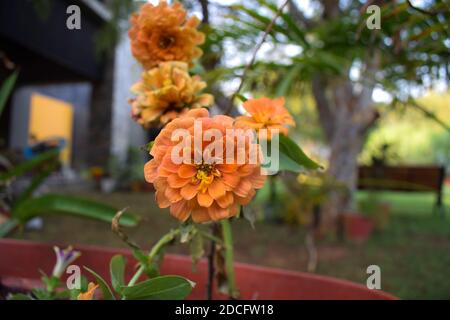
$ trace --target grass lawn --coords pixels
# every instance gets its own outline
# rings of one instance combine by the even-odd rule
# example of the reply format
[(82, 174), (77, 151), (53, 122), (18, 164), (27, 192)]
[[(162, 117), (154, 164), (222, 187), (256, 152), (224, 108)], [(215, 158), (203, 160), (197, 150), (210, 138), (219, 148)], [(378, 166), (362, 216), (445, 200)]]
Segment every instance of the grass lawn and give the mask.
[[(340, 243), (329, 240), (318, 242), (319, 258), (317, 273), (346, 279), (365, 284), (367, 276), (366, 271), (367, 266), (375, 264), (381, 267), (382, 289), (404, 299), (450, 299), (450, 281), (448, 273), (450, 266), (450, 194), (446, 195), (447, 216), (445, 220), (431, 214), (434, 199), (433, 195), (426, 194), (386, 193), (381, 194), (381, 199), (391, 202), (393, 211), (388, 229), (381, 233), (375, 234), (366, 244)], [(301, 228), (281, 224), (257, 223), (254, 231), (246, 221), (239, 220), (233, 223), (237, 261), (301, 271), (305, 271), (306, 261), (306, 252), (304, 248), (304, 232)], [(83, 193), (79, 195), (102, 201), (121, 208), (129, 206), (132, 211), (142, 216), (144, 220), (140, 226), (128, 231), (131, 237), (144, 247), (150, 247), (163, 233), (176, 224), (167, 211), (158, 209), (155, 205), (152, 194), (144, 193), (116, 193), (108, 195), (93, 193)], [(71, 243), (96, 244), (110, 246), (125, 246), (110, 231), (110, 227), (103, 223), (68, 217), (47, 217), (42, 231), (26, 231), (22, 234), (16, 234), (13, 236), (40, 241)], [(188, 253), (186, 246), (175, 245), (169, 248), (168, 252)], [(362, 192), (357, 195), (360, 201), (368, 195)]]

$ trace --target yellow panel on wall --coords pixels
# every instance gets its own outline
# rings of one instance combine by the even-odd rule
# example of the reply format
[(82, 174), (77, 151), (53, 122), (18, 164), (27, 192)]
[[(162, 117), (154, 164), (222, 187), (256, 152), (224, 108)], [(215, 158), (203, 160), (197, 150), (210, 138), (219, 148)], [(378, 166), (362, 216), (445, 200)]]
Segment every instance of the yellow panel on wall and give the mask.
[(31, 98), (29, 128), (29, 139), (40, 141), (53, 138), (61, 138), (65, 140), (66, 144), (61, 153), (61, 161), (66, 164), (70, 164), (71, 154), (73, 121), (73, 108), (71, 104), (61, 100), (39, 94), (32, 94)]

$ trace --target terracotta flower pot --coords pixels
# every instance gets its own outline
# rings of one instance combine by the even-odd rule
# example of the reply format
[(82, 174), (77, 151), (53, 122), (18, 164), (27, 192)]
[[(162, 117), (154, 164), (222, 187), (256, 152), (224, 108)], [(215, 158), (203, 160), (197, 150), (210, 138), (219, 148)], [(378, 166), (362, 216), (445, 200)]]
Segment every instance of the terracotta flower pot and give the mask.
[[(361, 285), (344, 280), (316, 275), (236, 263), (235, 268), (238, 285), (242, 299), (285, 299), (289, 300), (322, 299), (396, 299), (391, 294), (376, 290), (371, 290)], [(0, 283), (5, 286), (26, 289), (36, 285), (40, 276), (39, 268), (49, 274), (52, 270), (55, 258), (52, 245), (18, 240), (0, 239)], [(204, 259), (198, 264), (196, 273), (192, 271), (191, 257), (167, 254), (160, 273), (164, 274), (181, 275), (197, 283), (188, 299), (205, 299), (206, 293), (207, 263)], [(106, 248), (90, 246), (76, 246), (77, 250), (81, 251), (82, 255), (75, 263), (81, 266), (88, 266), (109, 281), (109, 259), (116, 254), (121, 254), (127, 257), (129, 261), (134, 261), (129, 250)], [(128, 263), (126, 271), (127, 280), (133, 275), (133, 263)], [(215, 291), (214, 299), (224, 299), (228, 298)], [(85, 271), (84, 275), (89, 276)]]
[(360, 214), (354, 213), (342, 214), (344, 230), (346, 238), (352, 241), (363, 242), (367, 241), (372, 233), (374, 229), (374, 224), (372, 220)]

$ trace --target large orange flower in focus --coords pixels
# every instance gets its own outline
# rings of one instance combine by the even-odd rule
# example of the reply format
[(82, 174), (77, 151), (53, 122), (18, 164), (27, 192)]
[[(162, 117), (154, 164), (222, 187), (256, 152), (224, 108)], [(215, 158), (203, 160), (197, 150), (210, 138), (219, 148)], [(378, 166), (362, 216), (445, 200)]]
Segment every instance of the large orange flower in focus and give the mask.
[(129, 35), (131, 42), (131, 49), (134, 56), (146, 69), (152, 68), (161, 62), (168, 61), (183, 61), (191, 64), (192, 60), (202, 55), (202, 50), (196, 46), (203, 43), (205, 38), (203, 33), (199, 32), (196, 28), (200, 22), (195, 16), (188, 18), (182, 4), (177, 2), (170, 6), (164, 1), (162, 1), (156, 6), (149, 3), (143, 5), (138, 13), (133, 14), (130, 19), (131, 27), (129, 31)]
[(201, 91), (206, 87), (206, 83), (198, 76), (190, 76), (188, 70), (188, 65), (183, 62), (172, 61), (161, 63), (158, 67), (143, 72), (141, 80), (132, 86), (131, 90), (137, 97), (129, 101), (132, 107), (132, 117), (140, 124), (145, 127), (150, 127), (151, 125), (159, 123), (164, 124), (172, 120), (181, 114), (185, 113), (190, 108), (194, 108), (207, 107), (212, 105), (214, 101), (213, 95), (207, 94), (202, 94)]
[[(190, 217), (196, 222), (215, 221), (231, 217), (237, 214), (239, 210), (239, 206), (248, 204), (255, 195), (255, 190), (263, 187), (266, 177), (261, 174), (260, 159), (252, 164), (248, 161), (243, 164), (238, 164), (234, 161), (220, 164), (218, 160), (218, 155), (212, 154), (210, 159), (205, 159), (204, 150), (212, 143), (220, 143), (224, 145), (223, 155), (229, 154), (226, 148), (228, 139), (235, 139), (235, 129), (232, 118), (222, 115), (211, 117), (205, 108), (189, 110), (184, 116), (176, 119), (167, 124), (156, 139), (150, 153), (154, 158), (146, 163), (144, 170), (146, 180), (155, 185), (157, 202), (160, 208), (170, 207), (171, 214), (179, 220), (185, 221)], [(208, 129), (215, 129), (221, 132), (221, 140), (209, 142), (202, 141), (201, 151), (192, 147), (191, 161), (184, 161), (180, 164), (175, 164), (171, 157), (172, 150), (179, 142), (171, 139), (175, 129), (186, 129), (194, 142), (194, 123), (197, 119), (201, 125), (203, 136)], [(245, 159), (250, 159), (250, 143), (245, 143), (245, 145), (234, 143), (234, 155), (245, 155)], [(194, 152), (201, 152), (201, 162), (194, 163)], [(231, 129), (227, 134), (226, 129)], [(246, 139), (247, 142), (252, 139)], [(259, 145), (256, 146), (259, 151)]]
[[(288, 135), (288, 128), (285, 126), (295, 126), (295, 121), (286, 108), (284, 107), (285, 101), (284, 97), (280, 97), (275, 99), (271, 99), (264, 97), (257, 99), (250, 99), (243, 103), (243, 107), (249, 114), (249, 116), (241, 116), (236, 118), (236, 126), (242, 128), (251, 128), (256, 130), (265, 129), (267, 130), (267, 139), (270, 140), (275, 132), (272, 130), (277, 129), (281, 134)], [(261, 131), (259, 136), (262, 137)]]

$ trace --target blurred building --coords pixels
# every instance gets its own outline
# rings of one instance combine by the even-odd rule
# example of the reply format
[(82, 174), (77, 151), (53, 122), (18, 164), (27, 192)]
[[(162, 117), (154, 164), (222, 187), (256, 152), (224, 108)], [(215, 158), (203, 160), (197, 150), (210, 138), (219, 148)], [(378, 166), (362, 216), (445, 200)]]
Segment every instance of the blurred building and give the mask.
[[(0, 120), (0, 136), (7, 139), (3, 142), (9, 148), (22, 149), (31, 143), (53, 137), (62, 138), (67, 142), (62, 156), (67, 165), (76, 169), (92, 166), (106, 166), (112, 157), (122, 164), (126, 163), (130, 146), (139, 146), (146, 143), (146, 133), (130, 119), (130, 108), (127, 101), (130, 97), (129, 86), (138, 79), (140, 68), (132, 57), (127, 37), (123, 36), (113, 52), (101, 55), (97, 53), (97, 36), (101, 28), (112, 16), (102, 1), (92, 0), (67, 1), (63, 0), (31, 1), (1, 0), (0, 5), (0, 81), (4, 80), (8, 71), (5, 65), (13, 63), (20, 71), (19, 77), (13, 93)], [(81, 15), (81, 29), (67, 29), (66, 22), (70, 14), (66, 12), (68, 7), (74, 4), (79, 6)]]

